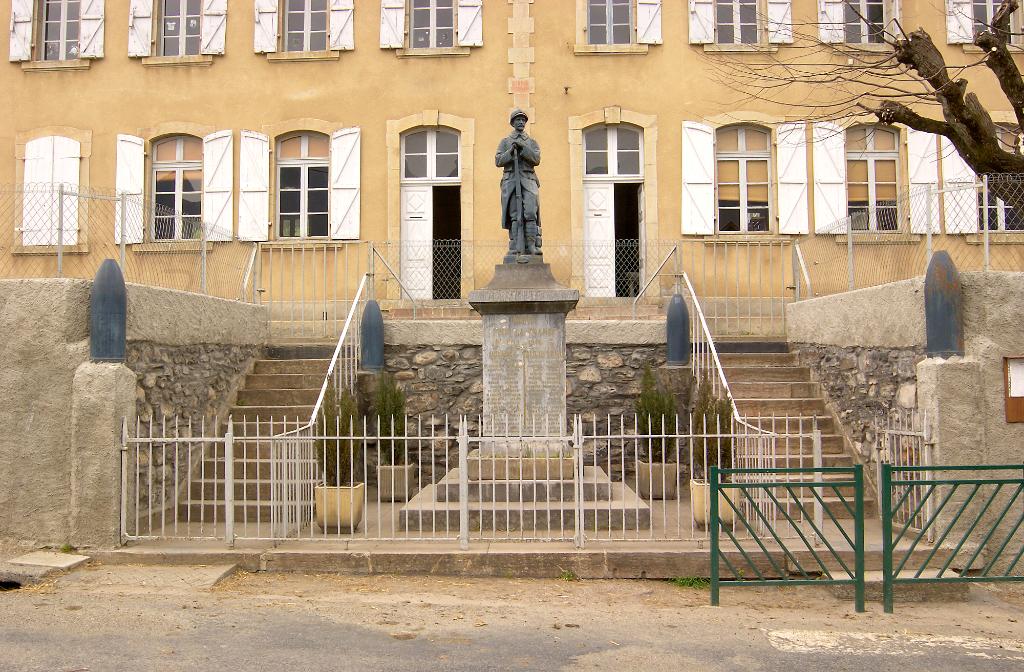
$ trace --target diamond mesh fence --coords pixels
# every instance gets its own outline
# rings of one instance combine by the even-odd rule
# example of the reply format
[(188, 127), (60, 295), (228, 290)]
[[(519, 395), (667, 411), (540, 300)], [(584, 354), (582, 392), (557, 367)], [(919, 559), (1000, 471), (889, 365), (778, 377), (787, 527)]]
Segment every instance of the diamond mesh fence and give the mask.
[(102, 262), (109, 258), (119, 262), (126, 282), (193, 292), (202, 292), (224, 298), (251, 298), (253, 294), (251, 274), (255, 243), (232, 241), (231, 231), (223, 231), (203, 220), (201, 216), (179, 212), (147, 203), (140, 196), (122, 195), (96, 190), (86, 190), (58, 184), (40, 184), (0, 188), (0, 222), (11, 234), (0, 238), (0, 279), (57, 277), (92, 279)]

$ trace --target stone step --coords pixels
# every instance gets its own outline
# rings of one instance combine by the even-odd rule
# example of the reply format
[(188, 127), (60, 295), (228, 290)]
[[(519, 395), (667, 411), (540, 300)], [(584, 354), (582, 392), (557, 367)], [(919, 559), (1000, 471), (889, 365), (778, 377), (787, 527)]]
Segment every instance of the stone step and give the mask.
[(321, 383), (330, 365), (330, 359), (261, 359), (254, 363), (253, 373), (260, 374), (315, 374), (321, 376)]
[(319, 390), (323, 384), (326, 374), (251, 374), (245, 379), (244, 389), (249, 390), (314, 389)]
[[(468, 481), (469, 502), (555, 502), (574, 501), (576, 492), (574, 480), (570, 477), (563, 480), (488, 480)], [(612, 485), (600, 467), (584, 467), (584, 476), (580, 485), (582, 498), (586, 501), (600, 500), (605, 501), (610, 499)], [(459, 487), (460, 471), (456, 468), (450, 471), (436, 484), (435, 493), (441, 502), (460, 502)]]
[[(250, 438), (249, 445), (256, 445), (256, 438), (266, 438), (287, 433), (304, 426), (309, 422), (309, 414), (283, 416), (279, 413), (275, 413), (272, 423), (267, 416), (260, 415), (257, 422), (257, 416), (248, 414), (245, 407), (241, 407), (241, 412), (233, 413), (235, 439)], [(237, 447), (240, 442), (235, 442)]]
[[(191, 520), (193, 524), (201, 521), (211, 524), (215, 521), (219, 524), (223, 524), (225, 507), (223, 500), (211, 501), (202, 502), (178, 503), (178, 521), (182, 523)], [(235, 503), (234, 508), (234, 517), (236, 524), (247, 522), (270, 522), (272, 518), (272, 508), (269, 502), (258, 504)]]
[(329, 359), (333, 357), (337, 342), (333, 344), (323, 343), (274, 344), (267, 348), (266, 353), (267, 359), (280, 360), (319, 359)]
[(766, 398), (758, 399), (754, 398), (736, 399), (736, 405), (741, 415), (779, 416), (810, 415), (822, 414), (826, 411), (825, 404), (821, 398), (813, 397), (811, 398)]
[[(235, 482), (233, 486), (235, 502), (256, 505), (270, 502), (272, 497), (272, 486), (270, 478), (242, 477), (236, 469)], [(225, 487), (223, 479), (211, 478), (192, 479), (190, 493), (192, 502), (199, 501), (203, 502), (222, 501)]]
[(238, 392), (236, 402), (238, 407), (268, 406), (313, 406), (316, 402), (320, 392), (320, 386), (314, 388), (294, 389), (253, 389), (246, 387)]
[(770, 367), (793, 367), (799, 365), (796, 353), (739, 353), (723, 352), (719, 354), (719, 359), (723, 367), (747, 366)]
[(725, 365), (723, 362), (723, 368), (726, 378), (731, 385), (738, 382), (811, 382), (810, 371), (809, 367), (789, 366)]
[(245, 406), (237, 405), (230, 408), (229, 413), (234, 417), (236, 424), (241, 418), (254, 419), (258, 417), (262, 420), (280, 420), (287, 419), (290, 423), (300, 418), (303, 423), (308, 422), (313, 410), (313, 402), (306, 405), (253, 405)]
[(789, 381), (769, 382), (729, 381), (730, 386), (734, 399), (759, 398), (817, 398), (821, 396), (819, 383), (809, 382), (795, 382)]
[(773, 415), (770, 413), (764, 414), (757, 412), (745, 412), (741, 410), (744, 420), (750, 424), (767, 430), (782, 434), (788, 433), (795, 434), (810, 434), (816, 426), (825, 435), (835, 434), (835, 425), (831, 415), (819, 414), (802, 414), (796, 417), (777, 413)]
[[(543, 530), (552, 531), (566, 530), (571, 536), (576, 520), (576, 505), (573, 501), (557, 502), (499, 502), (483, 503), (469, 502), (470, 530), (525, 531)], [(610, 500), (583, 502), (583, 522), (587, 529), (618, 530), (650, 530), (650, 507), (631, 490), (620, 483), (611, 483)], [(455, 501), (437, 501), (436, 485), (429, 485), (418, 493), (399, 512), (399, 527), (403, 529), (459, 529), (460, 503)]]

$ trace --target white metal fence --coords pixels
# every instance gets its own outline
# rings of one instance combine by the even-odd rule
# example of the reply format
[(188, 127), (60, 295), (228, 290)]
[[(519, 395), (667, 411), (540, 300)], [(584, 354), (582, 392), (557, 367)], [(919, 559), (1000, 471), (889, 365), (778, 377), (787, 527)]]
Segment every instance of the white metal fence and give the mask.
[[(878, 429), (880, 440), (876, 458), (879, 471), (876, 482), (881, 482), (881, 464), (893, 465), (895, 478), (903, 482), (926, 480), (931, 477), (927, 472), (915, 471), (900, 471), (901, 467), (927, 467), (933, 464), (932, 424), (928, 415), (913, 409), (894, 409)], [(931, 520), (934, 501), (924, 485), (902, 485), (893, 487), (894, 506), (892, 510), (893, 520), (905, 527), (920, 530)], [(925, 538), (929, 542), (934, 541), (935, 526), (929, 526)]]

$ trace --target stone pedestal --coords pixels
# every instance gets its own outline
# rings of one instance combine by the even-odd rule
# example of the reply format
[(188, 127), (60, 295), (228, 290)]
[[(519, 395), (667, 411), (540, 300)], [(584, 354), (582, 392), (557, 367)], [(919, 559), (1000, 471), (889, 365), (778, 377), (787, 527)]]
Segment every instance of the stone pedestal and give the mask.
[(556, 432), (562, 429), (559, 419), (566, 416), (565, 385), (565, 316), (579, 301), (579, 291), (563, 287), (556, 282), (548, 265), (537, 256), (524, 263), (506, 263), (496, 266), (494, 279), (487, 287), (469, 293), (469, 303), (483, 317), (483, 411), (488, 423), (494, 423), (495, 431), (515, 436), (522, 434), (544, 434), (545, 426)]

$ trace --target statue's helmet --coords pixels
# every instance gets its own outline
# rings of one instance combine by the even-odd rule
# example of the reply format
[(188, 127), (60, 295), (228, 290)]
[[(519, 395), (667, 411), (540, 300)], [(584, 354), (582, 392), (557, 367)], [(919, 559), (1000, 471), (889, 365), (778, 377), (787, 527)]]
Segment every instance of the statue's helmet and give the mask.
[(528, 121), (529, 117), (527, 113), (519, 108), (515, 108), (511, 113), (509, 119), (510, 124), (514, 123), (515, 119), (518, 117), (522, 117)]

